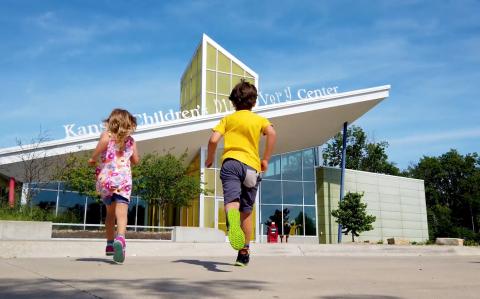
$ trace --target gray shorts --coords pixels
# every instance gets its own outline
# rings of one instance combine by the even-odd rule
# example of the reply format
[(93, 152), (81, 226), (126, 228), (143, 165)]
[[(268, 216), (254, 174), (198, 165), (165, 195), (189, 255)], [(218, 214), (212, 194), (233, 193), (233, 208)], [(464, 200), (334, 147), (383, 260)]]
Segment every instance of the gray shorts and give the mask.
[(235, 159), (226, 159), (223, 163), (220, 173), (220, 177), (222, 181), (224, 200), (225, 205), (234, 201), (239, 201), (240, 205), (239, 211), (248, 213), (252, 211), (254, 204), (259, 183), (261, 180), (261, 176), (251, 167)]

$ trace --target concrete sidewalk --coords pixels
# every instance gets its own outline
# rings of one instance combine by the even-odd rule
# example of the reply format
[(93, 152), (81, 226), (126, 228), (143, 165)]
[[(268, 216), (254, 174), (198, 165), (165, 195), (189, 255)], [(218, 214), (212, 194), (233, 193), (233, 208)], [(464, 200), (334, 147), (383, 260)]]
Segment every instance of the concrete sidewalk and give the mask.
[[(256, 256), (385, 256), (480, 256), (480, 247), (437, 246), (409, 245), (402, 246), (396, 245), (356, 244), (327, 245), (311, 244), (278, 244), (252, 244), (251, 248)], [(105, 240), (67, 239), (55, 239), (47, 241), (0, 241), (0, 258), (53, 258), (72, 257), (81, 258), (104, 257)], [(168, 241), (136, 240), (127, 240), (127, 257), (179, 257), (183, 256), (198, 257), (206, 256), (215, 257), (229, 257), (235, 253), (228, 243), (176, 243)]]
[(458, 298), (478, 299), (480, 292), (480, 285), (477, 280), (480, 275), (480, 256), (368, 256), (359, 257), (345, 256), (264, 256), (252, 255), (249, 267), (234, 267), (235, 254), (228, 257), (165, 257), (128, 257), (123, 265), (115, 265), (110, 258), (103, 257), (89, 258), (32, 258), (0, 259), (0, 298), (16, 299), (25, 298), (44, 298), (48, 299), (65, 298), (73, 299), (82, 298), (168, 298), (172, 299), (199, 298), (262, 298), (363, 299), (391, 299), (422, 298), (447, 299)]

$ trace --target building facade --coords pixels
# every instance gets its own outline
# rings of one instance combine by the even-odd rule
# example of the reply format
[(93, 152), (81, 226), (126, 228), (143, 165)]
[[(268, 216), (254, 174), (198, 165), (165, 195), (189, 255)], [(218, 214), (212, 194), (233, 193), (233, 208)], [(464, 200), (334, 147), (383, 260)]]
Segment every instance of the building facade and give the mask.
[[(258, 191), (253, 220), (254, 230), (252, 238), (260, 242), (264, 237), (267, 225), (274, 221), (282, 232), (288, 233), (292, 242), (336, 243), (336, 224), (329, 213), (338, 205), (339, 193), (339, 170), (321, 167), (319, 156), (319, 147), (340, 131), (344, 122), (351, 123), (389, 96), (390, 85), (372, 88), (338, 93), (336, 87), (311, 90), (302, 89), (297, 93), (300, 99), (283, 102), (258, 103), (255, 112), (269, 119), (274, 125), (279, 136), (275, 150)], [(219, 178), (221, 164), (222, 144), (217, 151), (215, 163), (209, 168), (205, 168), (206, 146), (211, 130), (233, 108), (228, 99), (231, 90), (242, 78), (258, 87), (259, 75), (209, 37), (204, 34), (183, 74), (180, 83), (180, 111), (167, 122), (156, 124), (146, 120), (158, 118), (144, 115), (146, 126), (139, 126), (134, 136), (141, 154), (150, 152), (167, 150), (174, 154), (182, 154), (186, 150), (189, 174), (200, 179), (206, 192), (192, 199), (188, 207), (170, 207), (163, 216), (157, 207), (150, 205), (137, 196), (133, 196), (129, 208), (128, 224), (134, 226), (175, 226), (211, 227), (226, 231), (226, 225), (221, 182)], [(363, 234), (360, 239), (373, 241), (392, 237), (404, 237), (416, 241), (427, 239), (425, 201), (422, 181), (351, 171), (346, 171), (346, 191), (364, 192), (369, 211), (377, 217), (374, 231)], [(50, 210), (57, 215), (71, 213), (82, 224), (101, 224), (105, 215), (104, 207), (98, 201), (64, 188), (62, 182), (47, 182), (23, 187), (33, 189), (35, 195), (31, 203)], [(89, 151), (95, 147), (98, 135), (76, 136), (43, 144), (34, 151), (41, 151), (44, 157), (56, 157), (71, 152)], [(10, 148), (0, 150), (0, 164), (7, 177), (21, 177), (21, 156), (24, 149)]]

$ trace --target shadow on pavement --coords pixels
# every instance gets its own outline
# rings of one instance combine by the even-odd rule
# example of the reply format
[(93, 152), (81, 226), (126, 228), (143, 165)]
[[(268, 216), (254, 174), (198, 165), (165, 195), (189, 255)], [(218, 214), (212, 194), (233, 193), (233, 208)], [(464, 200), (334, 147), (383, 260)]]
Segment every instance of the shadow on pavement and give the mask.
[(367, 294), (369, 295), (364, 294), (358, 295), (353, 294), (350, 294), (346, 295), (336, 295), (317, 297), (320, 299), (402, 299), (402, 297), (393, 296), (385, 295), (375, 295)]
[(183, 298), (223, 298), (228, 294), (235, 292), (240, 292), (246, 290), (256, 290), (260, 291), (265, 289), (265, 282), (249, 280), (214, 280), (188, 281), (180, 279), (173, 279), (169, 278), (156, 280), (148, 279), (128, 280), (130, 279), (95, 279), (89, 280), (40, 278), (38, 279), (4, 279), (0, 280), (0, 298), (10, 298), (14, 299), (23, 298), (67, 298), (71, 299), (84, 298), (112, 298), (116, 297), (127, 298), (137, 298), (150, 297), (178, 299)]
[(191, 260), (187, 260), (183, 259), (181, 260), (171, 261), (174, 263), (185, 263), (195, 265), (202, 266), (208, 270), (208, 271), (217, 272), (232, 272), (219, 269), (218, 268), (219, 265), (233, 266), (232, 264), (228, 263), (209, 261)]
[(76, 261), (83, 262), (101, 262), (109, 264), (116, 264), (112, 259), (100, 258), (77, 258)]

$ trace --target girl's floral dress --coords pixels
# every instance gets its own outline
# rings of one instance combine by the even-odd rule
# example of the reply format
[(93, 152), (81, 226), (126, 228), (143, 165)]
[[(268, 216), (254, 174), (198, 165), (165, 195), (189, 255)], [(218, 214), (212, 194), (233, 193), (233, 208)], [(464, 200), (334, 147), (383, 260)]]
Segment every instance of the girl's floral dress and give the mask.
[(111, 136), (107, 146), (107, 150), (101, 154), (101, 162), (99, 166), (96, 170), (96, 189), (99, 193), (102, 199), (106, 199), (111, 197), (115, 193), (122, 196), (127, 199), (130, 199), (132, 184), (132, 179), (130, 159), (133, 153), (133, 146), (134, 140), (130, 135), (125, 141), (125, 146), (123, 151), (120, 151), (118, 146), (113, 138)]

